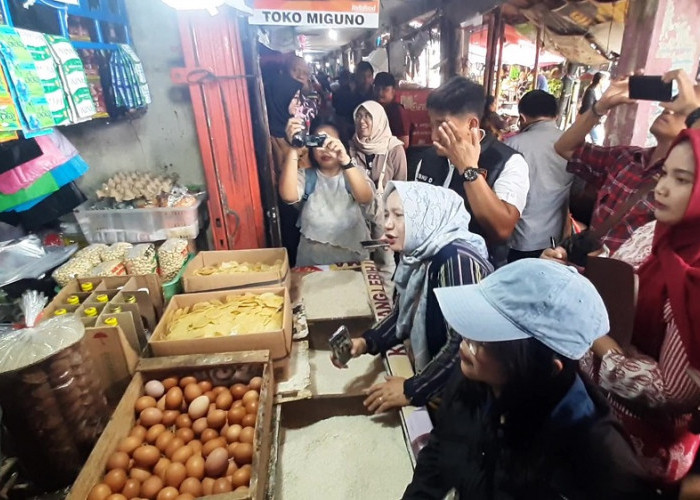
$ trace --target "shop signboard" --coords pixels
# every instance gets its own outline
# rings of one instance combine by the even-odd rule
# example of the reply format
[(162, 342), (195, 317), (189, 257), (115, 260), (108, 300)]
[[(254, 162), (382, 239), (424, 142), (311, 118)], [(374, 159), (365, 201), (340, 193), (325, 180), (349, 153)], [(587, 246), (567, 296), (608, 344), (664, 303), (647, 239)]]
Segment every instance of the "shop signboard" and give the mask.
[(410, 123), (410, 132), (409, 143), (411, 147), (432, 146), (430, 122), (427, 109), (427, 98), (432, 89), (402, 89), (396, 92), (396, 99), (403, 105), (407, 112)]
[(254, 0), (254, 13), (249, 19), (250, 24), (259, 25), (298, 26), (306, 26), (336, 28), (379, 28), (379, 18), (380, 0), (342, 0), (338, 1), (322, 0)]

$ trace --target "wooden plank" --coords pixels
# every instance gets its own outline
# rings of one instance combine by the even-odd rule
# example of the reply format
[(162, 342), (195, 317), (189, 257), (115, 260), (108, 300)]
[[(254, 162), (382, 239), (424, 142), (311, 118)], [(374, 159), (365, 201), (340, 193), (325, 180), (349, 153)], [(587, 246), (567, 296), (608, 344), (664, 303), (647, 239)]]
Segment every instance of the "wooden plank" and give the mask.
[(178, 369), (199, 368), (210, 366), (221, 365), (255, 363), (267, 363), (269, 360), (269, 351), (265, 350), (249, 351), (207, 354), (195, 354), (174, 356), (155, 358), (142, 358), (136, 368), (137, 371), (156, 371), (168, 369), (174, 366), (178, 367)]

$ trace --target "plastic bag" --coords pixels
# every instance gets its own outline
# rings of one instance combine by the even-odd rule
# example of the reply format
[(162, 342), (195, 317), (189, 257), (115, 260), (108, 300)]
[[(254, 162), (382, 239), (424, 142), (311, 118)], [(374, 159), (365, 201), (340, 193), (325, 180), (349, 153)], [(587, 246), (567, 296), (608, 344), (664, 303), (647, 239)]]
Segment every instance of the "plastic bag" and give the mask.
[(168, 282), (175, 278), (187, 260), (188, 256), (188, 241), (184, 239), (173, 238), (165, 241), (158, 250), (158, 259), (161, 278), (164, 282)]
[(103, 250), (101, 254), (101, 258), (103, 262), (107, 262), (116, 260), (123, 261), (125, 258), (128, 252), (134, 246), (130, 243), (124, 242), (117, 242)]
[(23, 294), (21, 307), (24, 312), (27, 328), (16, 330), (0, 330), (0, 374), (22, 369), (43, 361), (54, 354), (75, 344), (83, 338), (85, 331), (83, 324), (78, 317), (72, 315), (53, 318), (34, 326), (36, 320), (48, 301), (45, 296), (33, 291)]
[(130, 250), (128, 252), (125, 259), (125, 263), (128, 273), (132, 275), (139, 275), (152, 274), (156, 272), (158, 267), (157, 263), (155, 246), (152, 244), (142, 244), (134, 247)]
[(76, 252), (74, 259), (82, 259), (90, 263), (92, 267), (96, 266), (102, 262), (102, 255), (104, 251), (108, 248), (106, 244), (92, 244)]
[(90, 276), (97, 277), (122, 276), (127, 274), (126, 268), (121, 260), (111, 260), (113, 261), (104, 262), (94, 267), (90, 272)]
[(4, 286), (23, 279), (37, 279), (47, 272), (55, 268), (67, 260), (77, 249), (76, 245), (64, 247), (44, 247), (38, 237), (34, 235), (30, 235), (21, 239), (0, 243), (0, 286)]

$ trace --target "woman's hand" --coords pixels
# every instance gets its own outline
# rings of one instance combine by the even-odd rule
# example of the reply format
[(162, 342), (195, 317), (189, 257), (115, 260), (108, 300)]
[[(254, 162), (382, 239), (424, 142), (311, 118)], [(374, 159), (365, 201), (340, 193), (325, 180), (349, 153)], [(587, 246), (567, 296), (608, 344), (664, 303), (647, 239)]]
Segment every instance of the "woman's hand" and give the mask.
[(544, 250), (540, 257), (540, 258), (553, 261), (565, 265), (569, 265), (568, 260), (568, 255), (566, 250), (562, 247), (558, 247), (554, 248), (548, 248)]
[[(291, 118), (288, 122), (286, 128), (286, 138), (287, 142), (291, 145), (293, 144), (293, 137), (297, 134), (304, 131), (305, 128), (301, 119), (295, 118)], [(298, 149), (302, 149), (302, 147), (297, 148), (293, 146), (293, 148)]]
[(612, 109), (623, 104), (633, 104), (635, 101), (629, 98), (629, 77), (613, 80), (608, 88), (599, 100), (595, 105), (597, 113), (605, 114)]
[(700, 107), (700, 85), (696, 85), (687, 73), (683, 69), (669, 71), (663, 75), (663, 80), (667, 83), (676, 80), (679, 92), (677, 98), (673, 101), (659, 103), (662, 107), (668, 110), (685, 115), (689, 114), (696, 109)]
[[(367, 353), (367, 344), (365, 338), (356, 338), (352, 339), (352, 343), (351, 354), (352, 358), (356, 358), (362, 355)], [(342, 369), (346, 369), (348, 366), (340, 364), (339, 360), (331, 353), (331, 360), (332, 364), (338, 368)]]
[(386, 376), (385, 378), (386, 382), (377, 384), (371, 387), (367, 392), (368, 396), (363, 403), (366, 408), (371, 412), (377, 414), (396, 408), (400, 408), (411, 404), (404, 394), (404, 383), (406, 379), (402, 377)]
[(340, 165), (347, 165), (351, 160), (344, 146), (340, 140), (333, 137), (327, 137), (322, 146), (325, 150), (334, 156)]

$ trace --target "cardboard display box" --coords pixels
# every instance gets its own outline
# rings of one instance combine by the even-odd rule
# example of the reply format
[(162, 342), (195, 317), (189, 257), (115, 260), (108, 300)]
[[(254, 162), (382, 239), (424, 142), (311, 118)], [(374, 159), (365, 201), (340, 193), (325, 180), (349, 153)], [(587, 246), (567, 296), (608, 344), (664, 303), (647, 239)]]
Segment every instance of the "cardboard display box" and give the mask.
[(67, 500), (85, 500), (93, 486), (102, 481), (108, 457), (115, 451), (120, 440), (127, 436), (135, 424), (134, 404), (138, 398), (144, 394), (144, 385), (147, 381), (155, 379), (161, 380), (169, 376), (195, 376), (199, 380), (210, 380), (215, 385), (232, 385), (245, 377), (262, 376), (263, 382), (260, 393), (260, 403), (257, 416), (250, 488), (248, 493), (230, 493), (208, 496), (212, 500), (262, 500), (267, 486), (271, 444), (271, 422), (273, 398), (273, 372), (268, 353), (263, 351), (244, 352), (145, 359), (141, 361), (133, 378), (106, 428), (93, 450), (68, 495)]
[[(163, 356), (256, 350), (269, 350), (271, 359), (277, 363), (286, 361), (291, 351), (292, 333), (292, 313), (288, 290), (283, 287), (272, 287), (270, 288), (259, 288), (177, 295), (172, 298), (163, 316), (150, 340), (150, 345), (154, 356)], [(174, 314), (177, 309), (216, 299), (223, 299), (227, 296), (234, 295), (243, 295), (247, 293), (258, 294), (271, 293), (285, 297), (282, 329), (268, 332), (186, 340), (167, 340), (165, 336), (169, 324)]]
[[(270, 249), (236, 250), (232, 251), (206, 251), (198, 253), (187, 265), (182, 279), (184, 291), (188, 293), (229, 289), (234, 289), (244, 287), (288, 286), (290, 277), (289, 259), (285, 248), (272, 248)], [(196, 271), (204, 267), (232, 261), (240, 263), (261, 263), (272, 265), (279, 260), (283, 261), (280, 271), (257, 272), (228, 274), (220, 274), (205, 276), (194, 275)]]

